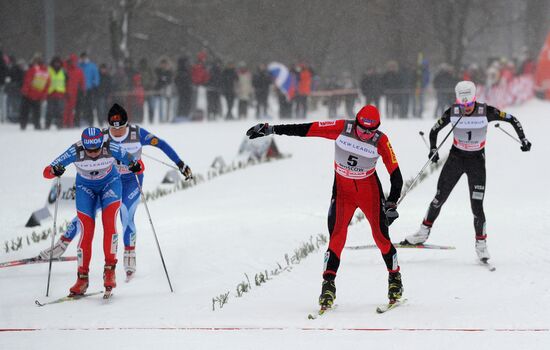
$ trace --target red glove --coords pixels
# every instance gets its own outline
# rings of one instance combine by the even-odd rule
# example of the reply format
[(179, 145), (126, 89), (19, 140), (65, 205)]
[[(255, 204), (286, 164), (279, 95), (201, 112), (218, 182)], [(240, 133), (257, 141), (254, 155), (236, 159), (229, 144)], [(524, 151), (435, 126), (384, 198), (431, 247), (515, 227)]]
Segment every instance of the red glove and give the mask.
[(48, 165), (48, 166), (44, 168), (43, 173), (44, 178), (48, 179), (52, 179), (56, 176), (53, 174), (53, 170), (51, 165)]

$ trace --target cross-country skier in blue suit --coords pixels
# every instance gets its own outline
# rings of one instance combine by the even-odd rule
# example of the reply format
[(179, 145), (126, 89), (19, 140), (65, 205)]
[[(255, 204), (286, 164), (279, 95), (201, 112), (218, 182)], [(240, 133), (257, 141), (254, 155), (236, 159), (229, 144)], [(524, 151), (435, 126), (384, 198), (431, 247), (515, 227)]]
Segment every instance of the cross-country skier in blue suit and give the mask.
[[(112, 141), (140, 161), (143, 170), (137, 175), (140, 187), (143, 183), (143, 173), (144, 167), (141, 160), (142, 147), (150, 145), (160, 148), (176, 165), (186, 180), (192, 179), (192, 173), (190, 167), (183, 162), (171, 146), (163, 140), (137, 125), (129, 124), (126, 109), (115, 103), (109, 111), (108, 116), (109, 129), (102, 130)], [(128, 280), (133, 277), (136, 270), (136, 229), (134, 221), (135, 212), (139, 203), (140, 193), (136, 177), (124, 164), (117, 164), (117, 169), (120, 174), (122, 185), (122, 201), (120, 213), (124, 235), (124, 266)], [(80, 231), (80, 227), (75, 217), (69, 225), (65, 233), (54, 246), (53, 257), (59, 257), (64, 253), (69, 244)], [(40, 253), (41, 258), (48, 260), (50, 253), (49, 248)]]

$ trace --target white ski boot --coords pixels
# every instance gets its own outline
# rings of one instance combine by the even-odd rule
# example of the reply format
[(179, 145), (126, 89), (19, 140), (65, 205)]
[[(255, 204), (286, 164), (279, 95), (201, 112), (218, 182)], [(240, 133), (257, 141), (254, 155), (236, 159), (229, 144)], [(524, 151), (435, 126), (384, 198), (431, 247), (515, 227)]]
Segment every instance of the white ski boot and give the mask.
[[(53, 247), (53, 252), (51, 255), (53, 259), (59, 258), (63, 255), (67, 248), (70, 242), (59, 239), (55, 244)], [(52, 248), (47, 248), (39, 253), (39, 258), (42, 260), (49, 260), (50, 258), (50, 253), (52, 250)]]
[(123, 261), (124, 267), (126, 274), (126, 282), (129, 282), (133, 277), (135, 273), (136, 269), (136, 254), (135, 250), (125, 250), (124, 252)]
[(491, 258), (487, 248), (486, 240), (476, 240), (475, 247), (477, 255), (480, 261), (486, 261)]
[(425, 243), (429, 236), (431, 228), (423, 224), (422, 223), (419, 229), (416, 233), (415, 233), (406, 237), (402, 244), (416, 245)]

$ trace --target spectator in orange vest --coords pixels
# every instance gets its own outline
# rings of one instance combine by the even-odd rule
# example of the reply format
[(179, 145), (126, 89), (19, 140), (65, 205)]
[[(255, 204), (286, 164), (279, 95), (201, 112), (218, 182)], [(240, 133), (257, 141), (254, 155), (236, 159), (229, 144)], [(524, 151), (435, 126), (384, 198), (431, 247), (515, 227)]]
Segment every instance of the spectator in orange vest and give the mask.
[(36, 130), (41, 129), (40, 120), (40, 109), (42, 101), (46, 100), (50, 83), (50, 77), (48, 71), (40, 54), (35, 54), (31, 62), (31, 65), (25, 74), (23, 84), (21, 91), (23, 97), (22, 100), (20, 116), (20, 124), (21, 130), (25, 130), (27, 125), (29, 114), (30, 112), (32, 115), (32, 121)]
[(311, 94), (312, 78), (312, 74), (309, 68), (304, 64), (298, 64), (295, 70), (298, 78), (298, 89), (296, 99), (296, 118), (300, 118), (305, 119), (307, 112), (307, 108), (308, 98)]

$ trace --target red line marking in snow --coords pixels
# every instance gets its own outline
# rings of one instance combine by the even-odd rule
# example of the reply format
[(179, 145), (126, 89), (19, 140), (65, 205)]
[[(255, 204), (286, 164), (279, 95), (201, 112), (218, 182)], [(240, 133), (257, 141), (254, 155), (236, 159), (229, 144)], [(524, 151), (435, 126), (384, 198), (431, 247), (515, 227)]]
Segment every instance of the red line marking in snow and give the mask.
[(304, 327), (287, 328), (283, 327), (103, 327), (87, 328), (0, 328), (0, 332), (23, 332), (46, 331), (109, 331), (124, 330), (129, 331), (133, 330), (186, 331), (279, 331), (290, 331), (294, 330), (301, 331), (350, 331), (373, 332), (386, 332), (390, 331), (397, 332), (550, 332), (550, 328), (498, 328), (494, 329), (486, 328), (326, 328)]
[(348, 331), (371, 332), (550, 332), (550, 328), (345, 328), (297, 327), (293, 328), (277, 327), (102, 327), (88, 328), (85, 327), (81, 328), (0, 328), (0, 332), (26, 332), (49, 331), (126, 331), (139, 330), (162, 331), (228, 331), (232, 332), (237, 331), (331, 331)]

